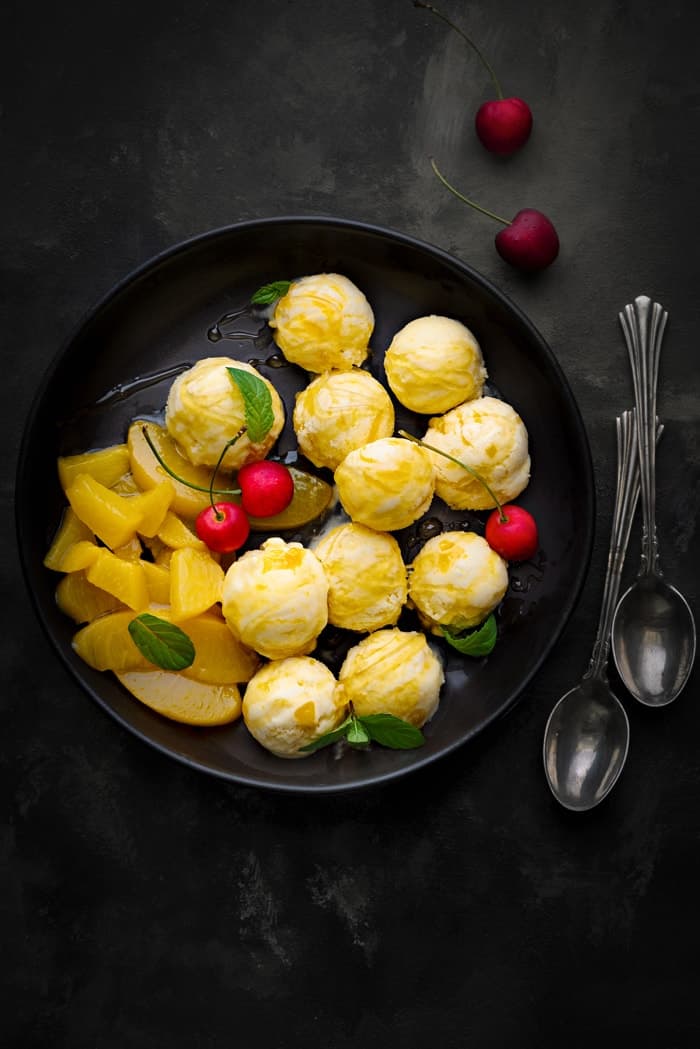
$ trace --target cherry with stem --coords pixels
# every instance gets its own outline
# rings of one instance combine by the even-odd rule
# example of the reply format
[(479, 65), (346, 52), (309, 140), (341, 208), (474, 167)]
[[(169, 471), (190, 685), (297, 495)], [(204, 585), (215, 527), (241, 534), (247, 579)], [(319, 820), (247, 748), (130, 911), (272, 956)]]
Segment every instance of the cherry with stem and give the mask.
[(228, 501), (215, 502), (214, 495), (236, 496), (241, 494), (240, 489), (215, 489), (215, 480), (226, 452), (237, 443), (246, 431), (246, 427), (242, 427), (224, 446), (211, 476), (209, 487), (201, 486), (178, 475), (165, 461), (158, 451), (144, 425), (141, 432), (159, 464), (173, 479), (194, 490), (205, 492), (209, 495), (210, 506), (203, 509), (197, 516), (195, 522), (195, 530), (199, 538), (213, 551), (220, 553), (230, 553), (240, 548), (247, 539), (250, 532), (250, 524), (244, 510), (236, 503)]
[(240, 548), (246, 541), (250, 533), (250, 525), (247, 515), (240, 505), (230, 502), (214, 502), (214, 485), (216, 476), (227, 451), (234, 446), (245, 432), (246, 428), (242, 427), (235, 436), (224, 445), (212, 473), (209, 488), (210, 506), (201, 511), (196, 519), (195, 526), (198, 537), (212, 550), (222, 553), (230, 553)]
[(522, 561), (531, 559), (537, 551), (539, 540), (536, 522), (530, 513), (523, 508), (510, 504), (502, 504), (491, 487), (478, 471), (461, 460), (442, 450), (400, 429), (399, 435), (449, 460), (464, 469), (480, 482), (493, 501), (496, 507), (486, 522), (485, 533), (486, 540), (493, 550), (507, 561)]
[(493, 153), (503, 156), (508, 156), (520, 149), (527, 141), (531, 133), (533, 122), (531, 109), (523, 99), (514, 97), (505, 97), (500, 83), (491, 65), (475, 42), (457, 25), (431, 4), (418, 0), (414, 0), (414, 6), (430, 11), (457, 33), (477, 55), (487, 72), (494, 86), (498, 98), (483, 103), (476, 112), (475, 123), (476, 133), (486, 149)]
[(529, 208), (519, 210), (511, 221), (506, 219), (485, 208), (461, 193), (448, 181), (438, 168), (434, 158), (430, 157), (430, 164), (439, 181), (456, 197), (473, 209), (502, 224), (505, 228), (499, 231), (495, 238), (495, 245), (498, 252), (504, 260), (520, 270), (532, 272), (544, 269), (555, 260), (559, 252), (559, 238), (555, 228), (550, 219), (543, 212)]

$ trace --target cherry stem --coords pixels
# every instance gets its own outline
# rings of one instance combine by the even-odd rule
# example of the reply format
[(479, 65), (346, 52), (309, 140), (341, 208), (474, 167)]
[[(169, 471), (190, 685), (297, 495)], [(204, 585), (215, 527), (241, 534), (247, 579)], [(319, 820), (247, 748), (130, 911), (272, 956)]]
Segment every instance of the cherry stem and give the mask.
[[(194, 490), (212, 494), (233, 496), (242, 494), (240, 489), (215, 489), (211, 486), (207, 487), (199, 485), (186, 479), (175, 473), (165, 461), (156, 448), (145, 426), (141, 429), (145, 440), (159, 464), (166, 472), (172, 478), (185, 486)], [(237, 439), (241, 435), (242, 431), (235, 438)]]
[(511, 222), (486, 209), (462, 194), (449, 183), (439, 170), (433, 157), (429, 158), (433, 170), (438, 178), (451, 193), (474, 209), (495, 220), (506, 226), (510, 226)]
[(420, 0), (414, 0), (414, 6), (418, 8), (422, 8), (430, 11), (434, 14), (461, 36), (477, 55), (486, 69), (495, 87), (499, 99), (503, 99), (504, 96), (498, 79), (492, 67), (476, 44), (464, 33), (465, 32), (433, 6)]
[(214, 501), (214, 484), (216, 476), (226, 453), (229, 448), (233, 447), (246, 431), (245, 426), (240, 429), (236, 435), (225, 444), (220, 454), (217, 462), (211, 476), (209, 490), (210, 504), (216, 516), (217, 520), (221, 520), (224, 515), (217, 510)]
[(499, 522), (505, 523), (509, 520), (505, 514), (502, 506), (492, 489), (482, 476), (475, 470), (467, 464), (441, 449), (431, 445), (403, 430), (398, 430), (399, 435), (417, 444), (442, 456), (464, 469), (479, 481), (486, 490), (493, 501), (499, 512)]

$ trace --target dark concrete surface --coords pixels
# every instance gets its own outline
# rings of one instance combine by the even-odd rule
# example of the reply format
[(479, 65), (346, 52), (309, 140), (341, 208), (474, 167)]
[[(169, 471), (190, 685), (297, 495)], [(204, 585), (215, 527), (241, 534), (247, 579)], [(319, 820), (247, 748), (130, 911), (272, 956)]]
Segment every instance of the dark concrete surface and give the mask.
[[(472, 114), (489, 90), (485, 74), (457, 36), (406, 0), (260, 0), (34, 4), (12, 0), (3, 13), (2, 96), (2, 496), (6, 535), (1, 550), (4, 616), (0, 707), (2, 982), (0, 1043), (9, 1049), (106, 1049), (322, 1046), (326, 1049), (634, 1046), (679, 1049), (698, 1046), (698, 901), (700, 893), (700, 709), (697, 672), (676, 705), (654, 712), (625, 699), (633, 734), (628, 766), (613, 794), (596, 811), (577, 817), (558, 808), (544, 782), (539, 748), (548, 711), (587, 665), (599, 607), (614, 483), (614, 416), (631, 404), (631, 384), (616, 312), (642, 291), (664, 303), (671, 315), (662, 357), (659, 411), (668, 428), (659, 455), (659, 528), (663, 568), (698, 610), (697, 520), (700, 507), (698, 220), (700, 144), (697, 6), (691, 2), (441, 2), (487, 52), (507, 91), (529, 99), (536, 117), (532, 139), (521, 154), (504, 163), (484, 153), (473, 135)], [(189, 235), (236, 220), (286, 213), (330, 214), (392, 226), (447, 249), (489, 277), (523, 309), (551, 343), (582, 409), (594, 458), (598, 503), (596, 543), (585, 592), (555, 651), (511, 714), (455, 755), (388, 788), (349, 796), (297, 799), (238, 788), (187, 770), (128, 734), (91, 703), (70, 678), (40, 630), (19, 573), (12, 520), (15, 457), (37, 379), (86, 310), (133, 267)], [(428, 170), (430, 152), (459, 187), (499, 213), (540, 206), (561, 232), (562, 254), (552, 269), (531, 280), (506, 267), (492, 247), (496, 227), (449, 196)], [(633, 574), (639, 543), (635, 530), (626, 578)]]

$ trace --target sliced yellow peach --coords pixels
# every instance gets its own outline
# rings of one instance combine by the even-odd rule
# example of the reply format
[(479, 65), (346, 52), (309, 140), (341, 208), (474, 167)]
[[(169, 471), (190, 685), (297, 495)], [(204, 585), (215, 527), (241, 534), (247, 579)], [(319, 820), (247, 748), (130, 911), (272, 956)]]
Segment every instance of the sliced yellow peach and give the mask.
[(100, 616), (123, 609), (123, 604), (111, 594), (98, 588), (88, 581), (84, 571), (75, 571), (65, 576), (59, 583), (56, 589), (56, 599), (59, 609), (77, 623), (88, 623)]
[(258, 655), (237, 641), (222, 618), (210, 613), (206, 613), (185, 621), (181, 627), (193, 642), (195, 649), (195, 661), (181, 673), (199, 681), (217, 684), (234, 683), (240, 684), (249, 681), (260, 665), (260, 660)]
[(177, 517), (175, 513), (168, 511), (163, 523), (157, 532), (157, 536), (164, 544), (172, 549), (191, 547), (206, 552), (206, 546), (188, 526), (184, 521)]
[(79, 540), (68, 547), (60, 563), (60, 570), (67, 573), (71, 573), (85, 569), (92, 565), (99, 555), (102, 548), (94, 542), (90, 540)]
[(205, 611), (221, 599), (224, 577), (224, 573), (219, 564), (205, 551), (184, 547), (174, 550), (170, 563), (170, 604), (174, 620), (189, 619)]
[(152, 669), (153, 665), (143, 656), (129, 634), (128, 625), (134, 618), (133, 611), (117, 611), (95, 619), (76, 633), (72, 642), (75, 652), (90, 666), (100, 671), (109, 670), (117, 672), (141, 669)]
[(170, 572), (168, 566), (143, 560), (142, 565), (146, 580), (150, 602), (165, 605), (169, 604), (170, 598)]
[(140, 561), (143, 551), (142, 545), (137, 535), (135, 535), (123, 545), (114, 549), (113, 552), (116, 556), (124, 560), (136, 562)]
[(142, 563), (122, 559), (106, 549), (101, 549), (98, 557), (86, 572), (88, 581), (115, 597), (124, 604), (136, 611), (144, 610), (149, 605), (149, 593)]
[(179, 673), (160, 670), (118, 672), (116, 676), (135, 698), (165, 717), (194, 726), (211, 726), (222, 725), (236, 720), (241, 714), (240, 692), (235, 684), (209, 684), (184, 677)]
[(163, 524), (174, 497), (174, 486), (169, 480), (164, 480), (151, 489), (134, 496), (133, 500), (141, 514), (141, 521), (138, 528), (139, 533), (147, 537), (154, 537)]
[(129, 469), (129, 456), (127, 444), (120, 444), (98, 450), (74, 455), (59, 457), (58, 462), (59, 479), (64, 491), (72, 484), (79, 474), (84, 473), (89, 475), (107, 487), (114, 485)]
[[(169, 479), (173, 482), (174, 494), (171, 509), (184, 517), (193, 518), (209, 504), (208, 488), (210, 484), (212, 471), (209, 467), (193, 465), (181, 452), (165, 428), (152, 422), (136, 421), (129, 428), (127, 440), (132, 474), (140, 487), (145, 490), (155, 487), (165, 479)], [(173, 472), (191, 484), (197, 485), (205, 491), (199, 491), (171, 478), (158, 461), (143, 434), (144, 427), (162, 459)], [(229, 474), (219, 473), (216, 479), (216, 488), (234, 488)]]
[(80, 541), (94, 541), (94, 534), (90, 528), (82, 522), (70, 506), (65, 509), (58, 529), (43, 562), (46, 568), (56, 571), (61, 571), (60, 565), (68, 548)]
[(129, 470), (112, 485), (110, 486), (111, 490), (120, 495), (136, 495), (142, 492)]
[(141, 514), (133, 499), (116, 494), (88, 474), (83, 473), (77, 475), (66, 491), (66, 495), (75, 513), (107, 546), (113, 549), (127, 543), (135, 533), (140, 522)]

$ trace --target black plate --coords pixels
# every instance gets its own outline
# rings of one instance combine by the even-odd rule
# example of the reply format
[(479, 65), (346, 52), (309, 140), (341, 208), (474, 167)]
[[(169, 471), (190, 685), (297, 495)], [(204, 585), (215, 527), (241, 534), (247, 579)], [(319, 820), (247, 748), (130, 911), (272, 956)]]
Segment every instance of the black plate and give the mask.
[[(440, 250), (393, 231), (335, 219), (304, 217), (253, 221), (206, 233), (151, 260), (121, 283), (89, 314), (43, 378), (26, 428), (19, 463), (16, 494), (17, 527), (25, 578), (42, 624), (58, 652), (82, 686), (111, 715), (143, 739), (186, 764), (241, 783), (294, 792), (347, 790), (405, 774), (452, 751), (510, 708), (553, 647), (578, 598), (589, 563), (593, 535), (594, 493), (591, 459), (583, 422), (563, 374), (549, 347), (525, 316), (481, 275)], [(112, 675), (91, 670), (71, 651), (72, 622), (57, 609), (53, 594), (59, 577), (41, 564), (65, 504), (56, 478), (56, 456), (123, 441), (130, 419), (162, 410), (170, 380), (129, 390), (128, 383), (138, 377), (215, 354), (258, 360), (275, 351), (267, 342), (225, 341), (213, 346), (207, 333), (221, 316), (245, 305), (254, 290), (267, 281), (325, 271), (342, 272), (366, 293), (376, 315), (371, 368), (381, 379), (383, 354), (394, 333), (412, 318), (429, 313), (449, 315), (465, 322), (480, 339), (493, 388), (519, 411), (529, 431), (533, 467), (532, 480), (519, 502), (534, 514), (539, 524), (542, 553), (536, 562), (511, 569), (511, 584), (499, 612), (499, 643), (490, 658), (473, 660), (447, 650), (446, 681), (439, 711), (425, 730), (426, 746), (415, 751), (350, 751), (338, 759), (330, 748), (302, 761), (274, 758), (252, 740), (242, 723), (215, 729), (193, 729), (162, 718), (130, 696)], [(306, 378), (295, 368), (265, 368), (260, 369), (276, 383), (288, 407)], [(396, 424), (421, 434), (426, 420), (401, 411)], [(289, 425), (279, 441), (282, 453), (294, 447)], [(126, 383), (125, 394), (96, 405), (105, 394)], [(34, 512), (38, 484), (48, 512)], [(417, 548), (415, 532), (403, 536), (410, 555)], [(469, 520), (479, 528), (485, 514)]]

